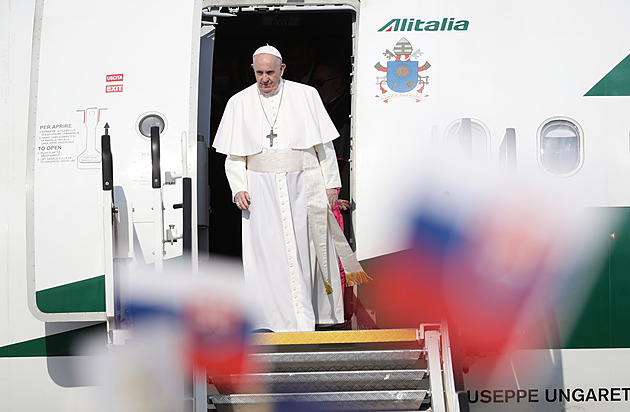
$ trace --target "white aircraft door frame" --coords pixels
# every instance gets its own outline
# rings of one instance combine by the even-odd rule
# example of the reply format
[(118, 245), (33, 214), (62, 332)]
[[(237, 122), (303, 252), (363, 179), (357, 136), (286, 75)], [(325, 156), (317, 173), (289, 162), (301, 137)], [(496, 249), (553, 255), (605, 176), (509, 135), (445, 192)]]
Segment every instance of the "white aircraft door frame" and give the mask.
[[(203, 0), (204, 15), (213, 16), (218, 18), (235, 16), (239, 13), (261, 13), (270, 12), (303, 13), (348, 12), (353, 13), (351, 32), (352, 40), (350, 61), (351, 65), (349, 76), (351, 80), (350, 91), (352, 101), (351, 108), (350, 134), (351, 138), (350, 186), (351, 190), (350, 196), (352, 201), (355, 197), (355, 176), (353, 143), (356, 129), (355, 116), (357, 104), (356, 97), (355, 63), (358, 49), (358, 27), (361, 5), (360, 0), (303, 0), (299, 1), (285, 0), (281, 1), (265, 0), (244, 1), (234, 0)], [(220, 24), (215, 17), (215, 27)], [(217, 41), (221, 42), (220, 36)]]
[[(258, 0), (250, 1), (228, 0), (203, 0), (202, 7), (212, 12), (221, 7), (228, 7), (230, 13), (234, 13), (240, 10), (245, 10), (254, 11), (254, 9), (263, 11), (266, 8), (277, 10), (285, 10), (298, 12), (303, 11), (309, 11), (309, 7), (317, 7), (316, 11), (339, 10), (343, 7), (349, 7), (358, 13), (360, 6), (360, 0), (342, 0), (338, 1), (332, 0), (304, 0), (298, 1), (286, 0), (282, 1), (272, 0)], [(325, 6), (330, 6), (333, 8), (327, 9)]]

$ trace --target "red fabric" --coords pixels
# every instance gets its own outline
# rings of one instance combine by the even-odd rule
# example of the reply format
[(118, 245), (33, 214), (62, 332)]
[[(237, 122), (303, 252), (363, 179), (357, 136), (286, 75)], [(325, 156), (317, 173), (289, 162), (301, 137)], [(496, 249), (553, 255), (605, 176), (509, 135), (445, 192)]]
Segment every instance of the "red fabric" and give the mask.
[[(342, 216), (338, 203), (336, 203), (333, 208), (332, 211), (336, 219), (339, 224), (342, 231), (343, 233), (344, 229), (343, 216)], [(341, 278), (342, 292), (344, 296), (345, 294), (345, 272), (342, 265), (340, 261), (339, 260), (339, 265)], [(341, 189), (337, 189), (339, 195), (340, 190)]]

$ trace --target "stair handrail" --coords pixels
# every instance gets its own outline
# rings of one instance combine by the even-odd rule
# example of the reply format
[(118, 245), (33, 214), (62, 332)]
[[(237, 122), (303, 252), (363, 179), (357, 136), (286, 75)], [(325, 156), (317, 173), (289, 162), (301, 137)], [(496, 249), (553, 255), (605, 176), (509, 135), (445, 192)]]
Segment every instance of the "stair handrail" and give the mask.
[(450, 338), (446, 324), (424, 324), (420, 325), (420, 338), (424, 341), (424, 345), (427, 355), (429, 375), (429, 380), (431, 391), (431, 405), (432, 411), (439, 412), (468, 412), (467, 404), (460, 407), (459, 391), (456, 382), (456, 373), (452, 355)]
[[(442, 336), (442, 351), (443, 371), (445, 386), (445, 396), (447, 404), (447, 412), (468, 412), (467, 404), (462, 406), (460, 403), (459, 390), (463, 389), (458, 387), (456, 376), (457, 375), (456, 364), (457, 363), (453, 358), (453, 349), (448, 327), (444, 321), (441, 326)], [(461, 376), (461, 371), (459, 373)]]

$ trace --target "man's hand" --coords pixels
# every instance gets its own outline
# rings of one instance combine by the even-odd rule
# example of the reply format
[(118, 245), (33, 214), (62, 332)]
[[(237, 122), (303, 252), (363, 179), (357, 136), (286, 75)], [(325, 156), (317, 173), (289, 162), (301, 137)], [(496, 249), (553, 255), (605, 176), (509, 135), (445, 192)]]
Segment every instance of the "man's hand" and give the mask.
[(338, 189), (326, 189), (326, 191), (330, 207), (331, 207), (331, 210), (337, 202), (338, 200)]
[(239, 209), (245, 211), (249, 209), (249, 206), (251, 202), (249, 193), (245, 191), (241, 191), (236, 194), (234, 198), (234, 202)]
[(349, 210), (350, 208), (350, 201), (348, 200), (342, 199), (338, 199), (338, 203), (340, 210)]

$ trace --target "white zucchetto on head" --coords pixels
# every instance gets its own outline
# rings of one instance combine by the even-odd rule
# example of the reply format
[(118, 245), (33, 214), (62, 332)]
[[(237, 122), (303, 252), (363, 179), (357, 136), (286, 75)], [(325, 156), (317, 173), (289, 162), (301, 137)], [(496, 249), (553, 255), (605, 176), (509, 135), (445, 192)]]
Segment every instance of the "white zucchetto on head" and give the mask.
[(260, 47), (254, 52), (253, 57), (254, 57), (260, 54), (270, 54), (279, 58), (282, 60), (282, 57), (279, 51), (274, 47), (267, 44), (267, 45)]

